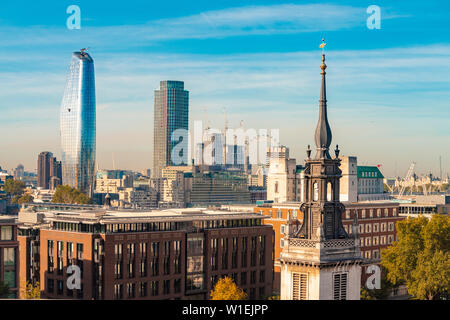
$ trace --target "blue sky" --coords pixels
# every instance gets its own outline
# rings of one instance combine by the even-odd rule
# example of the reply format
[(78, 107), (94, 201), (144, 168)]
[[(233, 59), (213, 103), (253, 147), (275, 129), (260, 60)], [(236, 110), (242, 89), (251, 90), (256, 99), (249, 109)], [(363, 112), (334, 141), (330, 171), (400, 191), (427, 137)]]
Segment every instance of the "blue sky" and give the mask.
[[(209, 1), (71, 1), (7, 2), (0, 5), (0, 167), (12, 168), (22, 162), (29, 171), (36, 168), (37, 153), (48, 149), (60, 157), (58, 118), (64, 83), (72, 51), (89, 46), (96, 65), (97, 117), (97, 159), (101, 168), (111, 168), (113, 156), (117, 167), (132, 169), (150, 168), (152, 160), (153, 128), (153, 91), (158, 88), (160, 80), (170, 79), (183, 80), (190, 93), (190, 121), (207, 119), (214, 127), (222, 128), (224, 119), (222, 109), (226, 107), (230, 125), (237, 127), (242, 119), (246, 128), (279, 128), (281, 143), (287, 145), (299, 164), (303, 162), (306, 144), (313, 144), (313, 134), (317, 118), (320, 80), (321, 39), (325, 36), (327, 44), (327, 85), (330, 123), (333, 131), (333, 144), (338, 143), (344, 155), (357, 155), (360, 164), (382, 164), (385, 175), (405, 175), (410, 163), (415, 160), (418, 173), (432, 171), (437, 175), (441, 155), (444, 173), (450, 171), (450, 74), (450, 48), (448, 18), (450, 4), (446, 1)], [(81, 8), (81, 30), (66, 29), (67, 7), (74, 4)], [(377, 4), (381, 9), (381, 30), (368, 30), (366, 8)]]

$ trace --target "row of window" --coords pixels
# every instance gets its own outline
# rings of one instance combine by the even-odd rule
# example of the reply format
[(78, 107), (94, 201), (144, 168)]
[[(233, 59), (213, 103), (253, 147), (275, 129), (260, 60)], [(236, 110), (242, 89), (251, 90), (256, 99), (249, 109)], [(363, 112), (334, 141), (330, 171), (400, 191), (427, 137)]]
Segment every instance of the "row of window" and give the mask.
[(97, 224), (88, 224), (68, 222), (53, 222), (53, 230), (58, 230), (75, 232), (98, 233), (105, 233), (109, 234), (114, 233), (141, 232), (164, 231), (169, 231), (184, 230), (192, 228), (200, 229), (222, 228), (258, 226), (262, 224), (260, 219), (232, 219), (228, 220), (211, 220), (201, 221), (179, 222), (161, 222), (147, 223)]
[[(358, 228), (360, 234), (384, 232), (391, 232), (395, 231), (395, 223), (393, 222), (384, 223), (386, 222), (383, 223), (371, 223), (359, 224), (358, 226), (359, 230)], [(352, 232), (352, 225), (347, 225), (347, 223), (344, 227), (345, 231), (349, 234), (353, 233)]]
[[(138, 297), (146, 297), (151, 296), (155, 297), (161, 295), (167, 295), (173, 293), (177, 294), (181, 292), (181, 279), (176, 279), (172, 280), (168, 280), (156, 281), (144, 282), (121, 284), (114, 284), (114, 299), (118, 299), (118, 300), (126, 298), (130, 299)], [(162, 288), (159, 287), (161, 283)]]
[[(367, 209), (362, 209), (357, 217), (361, 219), (370, 218), (374, 218), (375, 210), (376, 209), (372, 209), (366, 210)], [(389, 210), (386, 208), (382, 210), (383, 209), (379, 208), (377, 209), (376, 210), (376, 217), (379, 218), (384, 217), (388, 217), (389, 215)], [(347, 209), (346, 212), (345, 218), (347, 219), (351, 219), (351, 210), (353, 210), (353, 214), (354, 214), (358, 211), (355, 209)], [(398, 216), (397, 212), (397, 208), (393, 208), (392, 211), (392, 216)]]
[[(173, 255), (177, 256), (181, 254), (181, 240), (177, 240), (171, 241), (171, 240), (159, 242), (160, 241), (150, 242), (140, 242), (138, 247), (136, 243), (130, 243), (126, 245), (128, 259), (134, 259), (136, 255), (136, 250), (139, 246), (139, 258), (143, 259), (147, 258), (148, 250), (150, 249), (149, 253), (151, 257), (156, 257), (160, 255), (166, 256)], [(123, 256), (124, 244), (114, 244), (114, 253), (117, 260), (121, 260)]]
[(363, 247), (371, 246), (386, 245), (391, 245), (394, 241), (394, 235), (386, 235), (388, 236), (383, 236), (365, 237), (361, 237), (360, 240), (360, 246)]
[[(138, 273), (139, 277), (156, 276), (160, 276), (160, 263), (158, 258), (148, 259), (150, 260), (145, 259), (141, 260), (138, 264)], [(173, 258), (168, 257), (164, 257), (162, 261), (162, 275), (177, 274), (181, 274), (182, 272), (181, 268), (182, 266), (181, 256), (177, 256)], [(126, 272), (128, 278), (136, 278), (136, 263), (133, 261), (128, 261), (126, 264)], [(115, 273), (115, 279), (122, 279), (124, 275), (123, 274), (123, 260), (115, 263), (114, 267)]]

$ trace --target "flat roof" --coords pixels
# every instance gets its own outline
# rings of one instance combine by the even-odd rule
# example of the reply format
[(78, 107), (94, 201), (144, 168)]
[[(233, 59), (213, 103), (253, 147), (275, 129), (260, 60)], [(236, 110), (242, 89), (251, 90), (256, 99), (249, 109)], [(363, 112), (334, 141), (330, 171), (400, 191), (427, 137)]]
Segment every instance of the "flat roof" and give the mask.
[[(255, 212), (234, 211), (219, 209), (195, 208), (173, 208), (169, 209), (158, 209), (145, 211), (127, 210), (92, 210), (88, 211), (84, 210), (76, 211), (59, 211), (57, 210), (45, 212), (45, 219), (52, 221), (73, 221), (89, 223), (100, 223), (104, 224), (113, 223), (134, 223), (157, 222), (191, 221), (196, 220), (219, 220), (242, 219), (264, 219), (267, 217)], [(29, 214), (40, 213), (37, 212)]]

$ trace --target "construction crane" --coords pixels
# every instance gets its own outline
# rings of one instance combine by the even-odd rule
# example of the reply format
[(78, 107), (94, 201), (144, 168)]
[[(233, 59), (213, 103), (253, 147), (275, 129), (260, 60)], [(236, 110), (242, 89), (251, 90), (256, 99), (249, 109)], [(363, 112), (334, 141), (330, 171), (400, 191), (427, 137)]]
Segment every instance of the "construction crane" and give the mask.
[(410, 179), (413, 173), (414, 168), (416, 163), (414, 162), (412, 162), (406, 176), (403, 181), (404, 182), (399, 192), (399, 196), (402, 196), (404, 193), (406, 186), (407, 181)]

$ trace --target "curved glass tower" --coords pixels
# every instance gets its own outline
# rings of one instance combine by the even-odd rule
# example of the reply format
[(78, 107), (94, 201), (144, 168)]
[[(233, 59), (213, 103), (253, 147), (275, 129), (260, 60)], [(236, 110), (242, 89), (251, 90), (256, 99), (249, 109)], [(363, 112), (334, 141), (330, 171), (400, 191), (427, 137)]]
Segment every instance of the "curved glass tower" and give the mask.
[(60, 129), (62, 152), (62, 183), (78, 189), (92, 197), (94, 188), (95, 165), (96, 149), (96, 112), (95, 93), (94, 62), (91, 56), (82, 49), (81, 52), (74, 52), (72, 58), (62, 101), (60, 115)]

